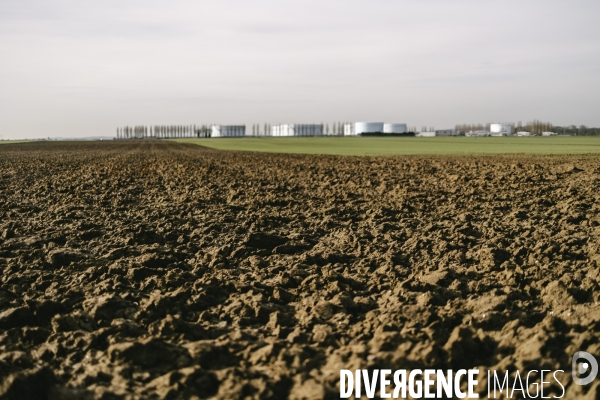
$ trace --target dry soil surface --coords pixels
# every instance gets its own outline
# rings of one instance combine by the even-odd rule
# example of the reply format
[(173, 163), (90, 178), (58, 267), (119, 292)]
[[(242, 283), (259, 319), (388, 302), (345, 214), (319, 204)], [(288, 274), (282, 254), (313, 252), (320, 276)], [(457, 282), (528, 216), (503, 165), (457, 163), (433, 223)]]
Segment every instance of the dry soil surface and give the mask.
[[(340, 369), (478, 368), (499, 370), (562, 369), (567, 398), (600, 398), (599, 383), (581, 387), (571, 383), (571, 355), (581, 349), (600, 356), (600, 160), (599, 156), (497, 157), (422, 157), (366, 158), (222, 152), (191, 145), (146, 141), (123, 142), (31, 143), (0, 146), (0, 399), (52, 399), (209, 398), (314, 399), (339, 397)], [(545, 396), (562, 394), (557, 383), (547, 385)], [(485, 394), (486, 378), (480, 374), (480, 391)]]

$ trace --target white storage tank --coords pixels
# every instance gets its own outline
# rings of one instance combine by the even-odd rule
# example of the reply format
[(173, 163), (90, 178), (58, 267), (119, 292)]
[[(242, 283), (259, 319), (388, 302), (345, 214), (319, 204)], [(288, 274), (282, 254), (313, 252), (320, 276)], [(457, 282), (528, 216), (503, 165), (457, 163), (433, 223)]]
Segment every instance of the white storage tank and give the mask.
[(383, 133), (406, 133), (407, 131), (407, 126), (406, 124), (398, 123), (385, 123), (383, 127)]
[(343, 125), (343, 132), (344, 136), (351, 136), (356, 135), (354, 129), (354, 124), (349, 123)]
[(281, 124), (279, 125), (275, 125), (271, 127), (271, 136), (319, 136), (323, 135), (323, 125), (319, 124)]
[(271, 126), (271, 136), (293, 136), (293, 125), (289, 124), (281, 124), (279, 125), (275, 125)]
[(294, 136), (323, 136), (323, 124), (294, 124)]
[(512, 126), (508, 124), (491, 124), (490, 127), (490, 132), (493, 133), (505, 133), (511, 136), (512, 132)]
[(356, 122), (354, 125), (354, 134), (359, 135), (365, 133), (383, 133), (383, 122)]
[(245, 136), (245, 125), (211, 125), (211, 137), (240, 137)]

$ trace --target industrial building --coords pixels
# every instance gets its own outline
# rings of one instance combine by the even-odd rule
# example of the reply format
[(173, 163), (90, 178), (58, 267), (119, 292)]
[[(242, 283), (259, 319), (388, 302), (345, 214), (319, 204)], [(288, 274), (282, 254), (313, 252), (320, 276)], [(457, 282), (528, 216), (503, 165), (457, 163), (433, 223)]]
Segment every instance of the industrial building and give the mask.
[(383, 133), (393, 134), (402, 133), (406, 133), (407, 131), (407, 125), (402, 123), (384, 123), (383, 128)]
[(343, 136), (355, 136), (365, 134), (396, 134), (407, 133), (407, 125), (403, 123), (394, 123), (372, 122), (355, 122), (357, 123), (344, 124), (343, 129)]
[(275, 125), (271, 127), (271, 136), (278, 136), (276, 137), (285, 136), (323, 136), (323, 124), (281, 124), (279, 125)]
[(421, 132), (415, 135), (418, 137), (427, 137), (446, 136), (455, 136), (454, 129), (445, 129), (443, 130), (438, 130), (422, 132)]
[(240, 137), (245, 136), (245, 125), (211, 125), (211, 137)]
[(497, 123), (499, 124), (491, 124), (490, 127), (491, 136), (512, 136), (512, 126), (508, 124), (501, 124)]
[(443, 129), (441, 130), (435, 130), (435, 136), (454, 136), (455, 134), (455, 133), (454, 129)]
[(355, 135), (354, 130), (354, 124), (352, 123), (348, 123), (350, 124), (344, 124), (343, 127), (343, 135), (346, 136), (353, 136)]
[(366, 133), (383, 133), (383, 128), (384, 122), (356, 122), (354, 125), (353, 135), (360, 135)]
[(465, 136), (470, 137), (482, 137), (491, 136), (491, 132), (484, 130), (479, 130), (477, 131), (470, 131), (465, 133)]

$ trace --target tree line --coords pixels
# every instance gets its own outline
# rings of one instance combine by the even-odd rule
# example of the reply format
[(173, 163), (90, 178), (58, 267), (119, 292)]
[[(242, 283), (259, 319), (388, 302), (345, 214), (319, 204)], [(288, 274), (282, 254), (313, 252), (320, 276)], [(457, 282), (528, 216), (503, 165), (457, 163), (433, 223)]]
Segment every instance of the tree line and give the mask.
[(207, 136), (210, 131), (210, 125), (158, 125), (152, 126), (138, 125), (136, 126), (128, 126), (117, 128), (116, 133), (116, 137), (120, 139), (145, 138), (167, 138), (190, 137), (202, 137)]
[[(351, 123), (346, 122), (334, 122), (331, 126), (331, 131), (329, 124), (321, 124), (323, 134), (328, 135), (339, 136), (344, 135), (344, 125)], [(270, 136), (272, 131), (272, 125), (267, 123), (262, 126), (258, 124), (252, 124), (252, 128), (251, 130), (253, 136)]]
[[(146, 126), (142, 125), (117, 128), (117, 138), (165, 138), (188, 137), (209, 137), (211, 132), (211, 125), (164, 125)], [(524, 131), (529, 132), (536, 135), (540, 135), (544, 132), (554, 132), (560, 135), (589, 136), (600, 136), (600, 127), (589, 127), (585, 125), (572, 125), (558, 126), (546, 121), (536, 120), (524, 123), (521, 121), (504, 123), (502, 124), (511, 125), (513, 133)], [(455, 132), (459, 134), (475, 131), (490, 131), (490, 125), (493, 123), (478, 123), (476, 124), (459, 124), (455, 125)], [(334, 122), (331, 126), (331, 131), (329, 124), (321, 124), (323, 135), (344, 135), (344, 127), (349, 122)], [(252, 136), (271, 136), (272, 125), (267, 123), (263, 125), (257, 123), (252, 125)], [(421, 131), (434, 131), (433, 127), (422, 126)], [(408, 132), (417, 132), (417, 127), (408, 127)]]
[[(538, 120), (538, 119), (524, 123), (521, 121), (504, 123), (502, 124), (511, 125), (513, 133), (524, 131), (529, 132), (533, 134), (540, 135), (544, 132), (554, 132), (558, 134), (590, 136), (600, 135), (600, 128), (587, 127), (586, 125), (582, 125), (578, 126), (574, 125), (562, 126), (555, 125), (550, 122)], [(475, 131), (490, 131), (490, 125), (493, 123), (477, 124), (457, 124), (455, 127), (455, 132), (460, 133), (465, 133)]]

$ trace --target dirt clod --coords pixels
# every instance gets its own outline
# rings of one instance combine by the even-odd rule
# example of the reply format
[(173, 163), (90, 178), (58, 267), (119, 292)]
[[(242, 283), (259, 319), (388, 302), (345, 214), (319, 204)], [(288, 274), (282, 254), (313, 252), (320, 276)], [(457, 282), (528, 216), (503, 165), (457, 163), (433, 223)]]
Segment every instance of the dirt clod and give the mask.
[[(13, 144), (0, 146), (0, 398), (75, 398), (80, 399), (193, 398), (329, 399), (339, 396), (339, 369), (487, 368), (496, 370), (541, 367), (570, 371), (571, 355), (580, 349), (597, 355), (600, 336), (600, 198), (597, 191), (600, 175), (598, 156), (380, 157), (343, 157), (221, 152), (196, 146), (156, 141), (116, 141), (108, 143), (58, 142)], [(566, 398), (582, 398), (584, 390), (565, 379)]]

